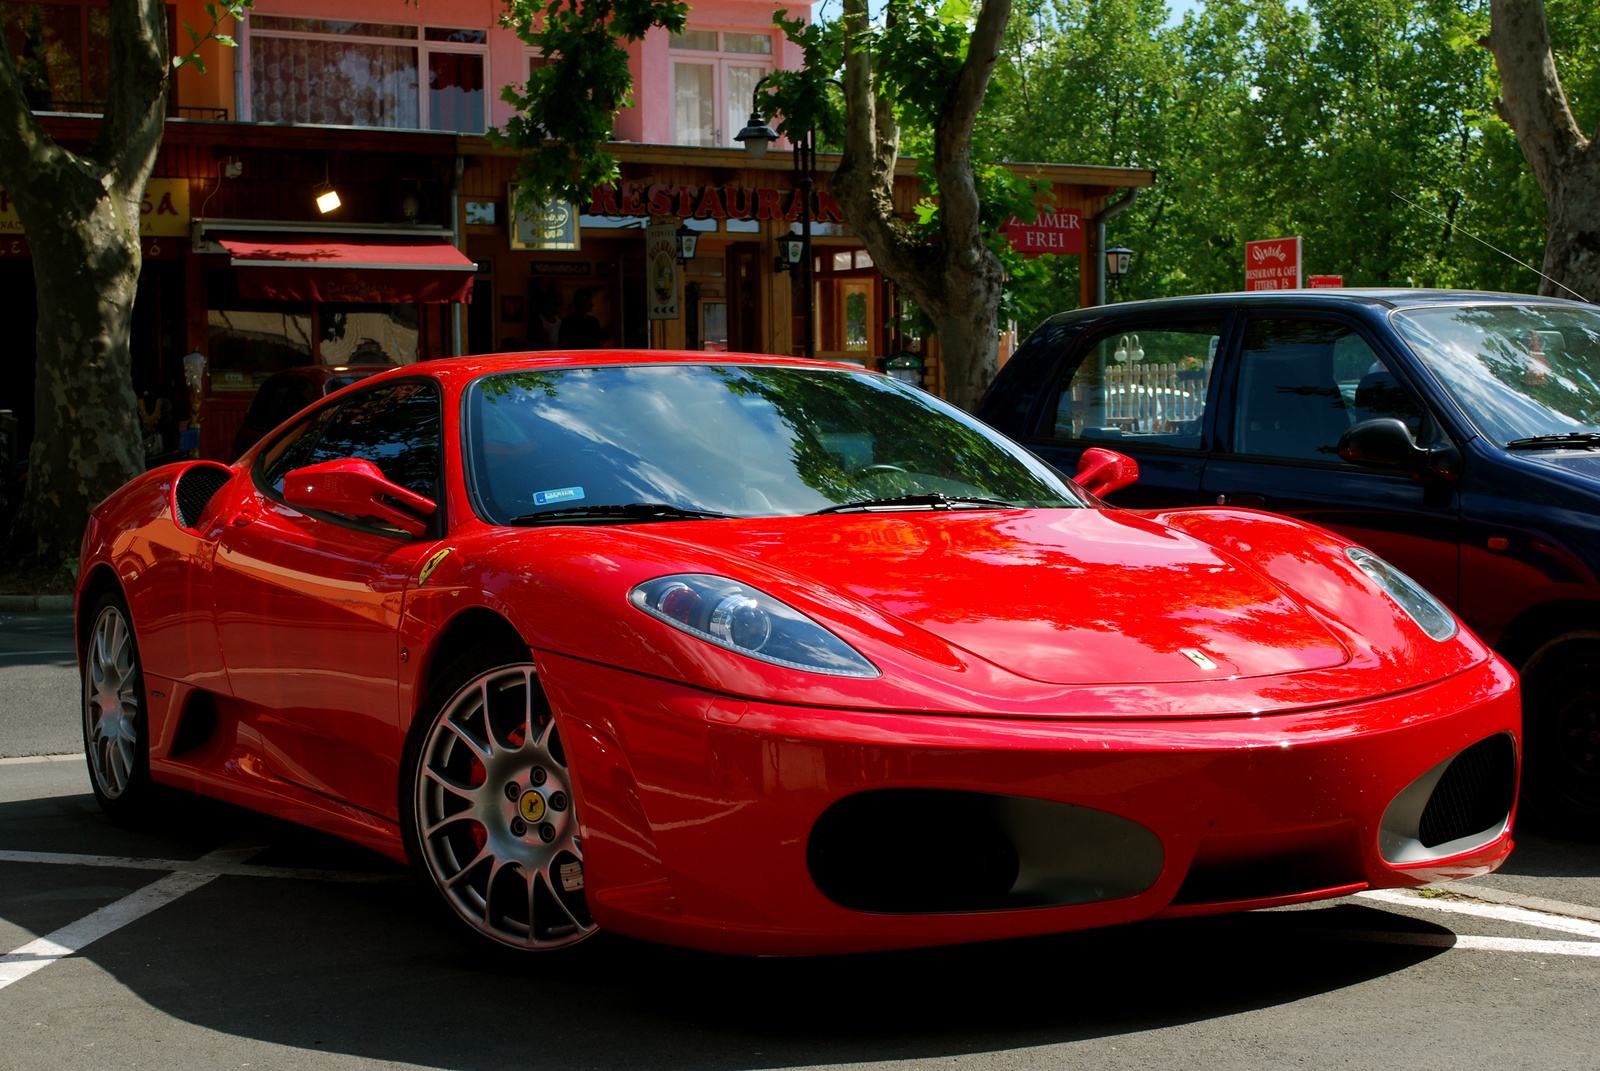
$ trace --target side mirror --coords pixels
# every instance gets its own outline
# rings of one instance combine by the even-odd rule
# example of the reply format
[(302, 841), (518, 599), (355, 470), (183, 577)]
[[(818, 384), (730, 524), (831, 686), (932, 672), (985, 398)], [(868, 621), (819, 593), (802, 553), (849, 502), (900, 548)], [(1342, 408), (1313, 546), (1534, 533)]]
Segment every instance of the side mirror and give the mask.
[(1092, 447), (1085, 450), (1079, 459), (1075, 482), (1085, 490), (1099, 498), (1135, 483), (1139, 474), (1137, 462), (1125, 455), (1104, 448)]
[(1452, 444), (1430, 449), (1418, 446), (1410, 431), (1402, 421), (1394, 418), (1380, 418), (1361, 422), (1351, 427), (1341, 436), (1337, 446), (1338, 455), (1345, 461), (1380, 467), (1398, 468), (1416, 472), (1431, 471), (1448, 479), (1458, 478), (1461, 468), (1461, 456)]
[(414, 536), (425, 534), (428, 518), (437, 510), (434, 502), (386, 479), (378, 467), (368, 460), (342, 458), (293, 470), (284, 477), (283, 496), (289, 504), (300, 508), (381, 519)]

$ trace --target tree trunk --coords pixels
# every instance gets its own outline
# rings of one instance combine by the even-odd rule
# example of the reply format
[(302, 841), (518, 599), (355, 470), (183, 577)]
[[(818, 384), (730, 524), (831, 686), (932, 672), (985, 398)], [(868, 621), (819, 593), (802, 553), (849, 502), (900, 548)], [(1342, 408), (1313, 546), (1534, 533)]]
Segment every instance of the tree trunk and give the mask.
[(1496, 102), (1497, 113), (1511, 126), (1546, 199), (1549, 219), (1541, 295), (1572, 297), (1573, 291), (1591, 301), (1600, 302), (1600, 147), (1600, 130), (1594, 139), (1585, 138), (1570, 111), (1554, 62), (1542, 0), (1491, 0), (1491, 33), (1479, 42), (1492, 50), (1502, 83), (1502, 99)]
[[(979, 198), (971, 161), (971, 134), (998, 55), (1012, 0), (984, 0), (971, 37), (968, 52), (944, 105), (935, 133), (934, 172), (941, 194), (937, 236), (931, 241), (921, 240), (894, 210), (893, 185), (899, 138), (890, 103), (875, 84), (870, 53), (859, 47), (845, 49), (845, 144), (840, 164), (829, 187), (874, 261), (930, 318), (938, 332), (948, 400), (965, 409), (974, 409), (998, 369), (998, 312), (1004, 275), (999, 260), (987, 246), (981, 228)], [(868, 0), (843, 0), (845, 30), (853, 36), (868, 25)]]
[(130, 329), (141, 263), (140, 206), (162, 136), (167, 85), (166, 13), (162, 0), (110, 0), (108, 92), (102, 122), (94, 143), (82, 154), (57, 145), (30, 110), (4, 39), (0, 37), (0, 182), (11, 197), (31, 248), (38, 295), (36, 351), (36, 430), (29, 456), (29, 478), (22, 506), (9, 535), (4, 560), (45, 584), (71, 577), (89, 509), (143, 469), (143, 450), (131, 375)]

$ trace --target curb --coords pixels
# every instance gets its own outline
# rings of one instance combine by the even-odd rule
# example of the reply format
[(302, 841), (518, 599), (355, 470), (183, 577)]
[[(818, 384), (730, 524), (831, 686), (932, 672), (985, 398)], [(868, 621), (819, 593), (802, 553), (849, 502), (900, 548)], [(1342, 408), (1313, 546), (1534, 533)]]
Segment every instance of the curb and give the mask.
[(71, 612), (73, 608), (73, 596), (69, 594), (49, 595), (10, 595), (0, 594), (0, 612), (25, 613), (31, 612), (52, 613)]

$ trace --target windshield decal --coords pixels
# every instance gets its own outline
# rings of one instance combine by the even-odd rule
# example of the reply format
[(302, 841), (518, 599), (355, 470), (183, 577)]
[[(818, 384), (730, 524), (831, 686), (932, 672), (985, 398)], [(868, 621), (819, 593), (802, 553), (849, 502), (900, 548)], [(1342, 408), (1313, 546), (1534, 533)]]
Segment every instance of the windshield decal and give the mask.
[(580, 486), (574, 486), (537, 492), (534, 496), (534, 504), (543, 505), (557, 502), (581, 500), (585, 497), (584, 489)]

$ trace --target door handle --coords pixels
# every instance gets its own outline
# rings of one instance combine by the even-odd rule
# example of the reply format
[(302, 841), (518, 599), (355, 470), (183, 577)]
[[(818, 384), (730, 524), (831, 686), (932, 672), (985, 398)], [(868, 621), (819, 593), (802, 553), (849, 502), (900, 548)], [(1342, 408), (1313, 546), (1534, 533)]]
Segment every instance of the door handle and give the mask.
[(1219, 506), (1232, 506), (1240, 508), (1259, 509), (1264, 510), (1266, 506), (1265, 496), (1257, 494), (1242, 493), (1234, 494), (1219, 494), (1215, 503)]
[(242, 527), (250, 524), (257, 519), (257, 515), (254, 510), (246, 509), (242, 509), (234, 514), (229, 523), (231, 527)]

